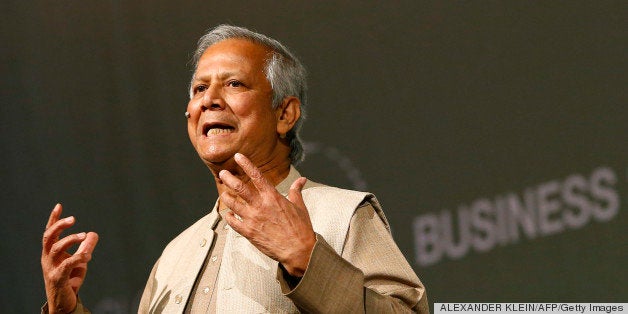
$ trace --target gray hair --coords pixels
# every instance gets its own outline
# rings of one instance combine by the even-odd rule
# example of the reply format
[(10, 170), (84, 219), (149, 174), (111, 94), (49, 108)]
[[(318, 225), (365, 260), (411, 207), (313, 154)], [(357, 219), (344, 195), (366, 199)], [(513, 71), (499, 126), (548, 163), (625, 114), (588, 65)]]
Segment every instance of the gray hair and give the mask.
[(210, 30), (199, 39), (197, 47), (192, 59), (195, 73), (197, 68), (199, 60), (207, 48), (223, 40), (236, 38), (248, 40), (254, 43), (262, 45), (272, 50), (272, 51), (265, 63), (265, 75), (271, 85), (273, 94), (272, 105), (273, 109), (278, 108), (286, 97), (292, 96), (298, 98), (301, 102), (301, 116), (294, 126), (285, 136), (289, 141), (291, 149), (290, 157), (291, 163), (296, 165), (304, 159), (304, 154), (303, 145), (299, 135), (305, 115), (307, 83), (306, 82), (306, 72), (305, 68), (299, 60), (282, 44), (278, 41), (261, 34), (251, 31), (246, 28), (222, 24)]

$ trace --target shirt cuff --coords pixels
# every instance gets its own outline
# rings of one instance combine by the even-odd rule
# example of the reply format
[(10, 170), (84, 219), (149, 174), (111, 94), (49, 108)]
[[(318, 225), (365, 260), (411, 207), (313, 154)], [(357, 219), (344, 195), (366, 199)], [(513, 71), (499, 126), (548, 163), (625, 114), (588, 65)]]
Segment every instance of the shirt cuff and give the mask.
[[(74, 310), (68, 314), (91, 314), (91, 313), (87, 308), (83, 306), (81, 301), (79, 297), (77, 295), (77, 304)], [(49, 313), (48, 304), (46, 301), (43, 306), (41, 308), (41, 314), (47, 314)]]

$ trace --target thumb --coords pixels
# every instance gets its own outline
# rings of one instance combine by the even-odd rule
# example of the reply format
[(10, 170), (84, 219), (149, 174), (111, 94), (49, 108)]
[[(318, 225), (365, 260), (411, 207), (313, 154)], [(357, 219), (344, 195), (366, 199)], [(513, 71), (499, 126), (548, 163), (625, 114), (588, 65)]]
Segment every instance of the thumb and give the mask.
[(288, 195), (288, 200), (300, 208), (305, 209), (306, 207), (303, 200), (302, 193), (303, 188), (307, 181), (307, 178), (303, 177), (300, 177), (293, 182), (290, 188)]

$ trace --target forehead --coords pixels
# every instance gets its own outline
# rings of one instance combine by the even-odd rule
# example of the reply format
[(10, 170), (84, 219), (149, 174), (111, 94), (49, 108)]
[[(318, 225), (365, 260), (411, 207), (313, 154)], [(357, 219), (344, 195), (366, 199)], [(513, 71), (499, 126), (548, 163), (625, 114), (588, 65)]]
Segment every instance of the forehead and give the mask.
[(244, 39), (234, 38), (220, 41), (208, 47), (201, 56), (198, 62), (197, 71), (205, 70), (209, 68), (213, 68), (220, 65), (230, 65), (262, 70), (267, 58), (270, 53), (270, 49), (260, 44)]

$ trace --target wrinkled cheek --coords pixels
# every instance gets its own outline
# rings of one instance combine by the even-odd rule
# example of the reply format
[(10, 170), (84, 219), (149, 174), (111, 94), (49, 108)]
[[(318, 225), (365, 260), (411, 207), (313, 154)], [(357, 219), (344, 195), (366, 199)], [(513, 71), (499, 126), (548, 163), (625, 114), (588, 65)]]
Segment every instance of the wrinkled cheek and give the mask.
[(196, 128), (192, 124), (188, 122), (187, 129), (189, 138), (191, 142), (195, 147), (196, 144), (196, 135), (197, 137), (195, 130)]
[(191, 112), (189, 113), (193, 113), (195, 105), (195, 104), (194, 100), (191, 99), (188, 103), (186, 107), (186, 111)]

